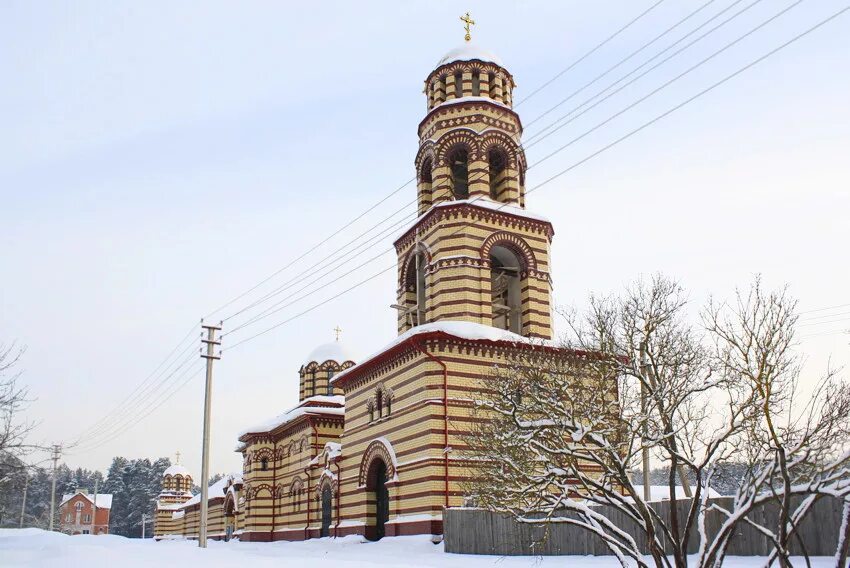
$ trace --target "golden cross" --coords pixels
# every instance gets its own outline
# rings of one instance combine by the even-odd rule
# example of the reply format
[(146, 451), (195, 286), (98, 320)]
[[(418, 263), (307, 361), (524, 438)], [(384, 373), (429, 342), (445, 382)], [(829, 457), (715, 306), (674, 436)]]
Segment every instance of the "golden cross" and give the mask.
[(475, 25), (475, 21), (471, 19), (469, 12), (468, 12), (463, 16), (459, 19), (465, 23), (465, 41), (469, 42), (471, 40), (470, 25)]
[(178, 450), (176, 453), (176, 463), (179, 464), (180, 462), (181, 453)]
[(335, 334), (336, 338), (336, 341), (340, 341), (339, 340), (340, 335), (343, 330), (337, 325), (334, 329)]

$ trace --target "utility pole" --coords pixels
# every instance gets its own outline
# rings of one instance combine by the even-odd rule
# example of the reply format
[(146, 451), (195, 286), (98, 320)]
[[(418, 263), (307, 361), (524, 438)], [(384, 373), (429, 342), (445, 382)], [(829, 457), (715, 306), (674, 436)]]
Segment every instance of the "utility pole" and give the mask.
[(22, 505), (21, 509), (20, 522), (19, 528), (23, 528), (24, 524), (26, 504), (28, 484), (29, 474), (26, 468), (25, 471), (25, 484), (23, 492)]
[(60, 444), (54, 444), (52, 449), (53, 473), (52, 478), (51, 501), (49, 527), (49, 531), (53, 531), (54, 529), (55, 503), (56, 481), (58, 460), (60, 459), (62, 449)]
[(97, 503), (98, 485), (99, 479), (95, 476), (95, 481), (93, 501), (93, 506), (92, 521), (91, 525), (92, 529), (91, 534), (93, 535), (97, 534), (96, 531), (96, 523)]
[(643, 492), (644, 502), (651, 502), (650, 473), (650, 461), (649, 450), (647, 446), (648, 430), (647, 402), (645, 382), (648, 380), (648, 372), (649, 366), (647, 362), (646, 351), (646, 343), (641, 341), (640, 348), (640, 361), (642, 378), (640, 386), (641, 413), (643, 423), (641, 427), (641, 446), (643, 477)]
[(141, 538), (145, 540), (145, 531), (147, 519), (147, 515), (144, 513), (142, 513), (142, 521), (141, 523), (142, 527), (142, 531)]
[(215, 347), (221, 343), (215, 336), (216, 332), (221, 330), (221, 321), (218, 325), (204, 324), (201, 319), (201, 327), (207, 331), (207, 338), (201, 341), (206, 344), (206, 355), (201, 351), (201, 357), (206, 359), (206, 376), (204, 410), (203, 440), (202, 455), (200, 517), (199, 524), (199, 534), (198, 543), (200, 548), (206, 548), (207, 544), (208, 496), (210, 424), (213, 364), (216, 359), (220, 359), (221, 355), (215, 355)]

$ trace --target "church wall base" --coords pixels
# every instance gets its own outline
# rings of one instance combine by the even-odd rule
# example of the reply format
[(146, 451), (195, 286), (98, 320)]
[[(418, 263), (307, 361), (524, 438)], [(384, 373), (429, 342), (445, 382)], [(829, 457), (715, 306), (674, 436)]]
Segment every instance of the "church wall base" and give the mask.
[[(246, 531), (237, 536), (241, 542), (261, 542), (284, 541), (296, 542), (311, 539), (321, 538), (320, 528), (316, 527), (308, 529), (301, 528), (271, 532), (261, 531), (252, 532)], [(443, 535), (443, 520), (424, 520), (419, 521), (388, 523), (385, 528), (385, 536), (389, 537), (396, 536), (405, 536), (426, 534)], [(362, 525), (351, 525), (331, 528), (332, 537), (339, 537), (359, 535), (369, 538), (374, 538), (374, 527)]]

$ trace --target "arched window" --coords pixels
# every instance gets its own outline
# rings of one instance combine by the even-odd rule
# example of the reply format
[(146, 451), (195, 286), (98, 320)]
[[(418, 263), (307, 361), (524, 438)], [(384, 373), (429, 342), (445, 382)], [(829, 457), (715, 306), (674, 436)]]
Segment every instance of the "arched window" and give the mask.
[(409, 262), (405, 279), (406, 293), (404, 309), (407, 315), (408, 323), (412, 326), (423, 325), (426, 321), (426, 280), (427, 258), (424, 252), (417, 252)]
[(376, 393), (376, 412), (378, 418), (382, 417), (383, 413), (383, 403), (384, 403), (382, 390), (379, 388)]
[(468, 162), (469, 158), (467, 149), (461, 148), (453, 152), (450, 157), (452, 191), (455, 199), (461, 200), (469, 198), (469, 191)]
[(492, 326), (521, 334), (521, 294), (520, 263), (516, 255), (507, 248), (500, 246), (494, 246), (490, 252), (491, 270), (492, 317)]
[(490, 196), (493, 200), (500, 200), (501, 195), (507, 184), (506, 177), (506, 172), (507, 158), (505, 152), (498, 148), (493, 148), (488, 151), (489, 174)]
[(432, 189), (433, 161), (431, 157), (427, 157), (422, 163), (419, 174), (419, 188), (422, 205), (428, 207), (432, 202)]
[(455, 80), (455, 98), (463, 98), (462, 77), (462, 73), (459, 71), (454, 74)]
[(370, 399), (367, 403), (368, 420), (370, 423), (374, 421), (375, 418), (374, 413), (374, 402)]
[(260, 461), (261, 467), (261, 471), (267, 471), (268, 469), (268, 459), (266, 458), (262, 458)]
[(78, 513), (79, 512), (83, 509), (83, 503), (81, 502), (77, 502), (75, 505), (75, 509)]
[(473, 69), (472, 74), (472, 96), (480, 96), (480, 71), (477, 69)]
[(490, 98), (496, 100), (496, 86), (495, 75), (491, 71), (488, 75), (489, 95)]

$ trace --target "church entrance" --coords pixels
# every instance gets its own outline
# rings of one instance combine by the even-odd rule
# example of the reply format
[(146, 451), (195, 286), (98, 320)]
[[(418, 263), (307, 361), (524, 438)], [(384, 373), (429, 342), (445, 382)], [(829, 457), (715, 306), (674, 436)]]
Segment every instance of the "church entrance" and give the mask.
[(386, 524), (389, 519), (389, 492), (386, 485), (387, 473), (386, 464), (378, 458), (372, 466), (374, 473), (372, 477), (374, 481), (375, 509), (373, 539), (378, 541), (386, 535)]
[(321, 508), (322, 512), (321, 521), (322, 519), (320, 537), (325, 537), (330, 536), (330, 527), (332, 520), (332, 492), (330, 487), (326, 486), (322, 491), (321, 496)]

